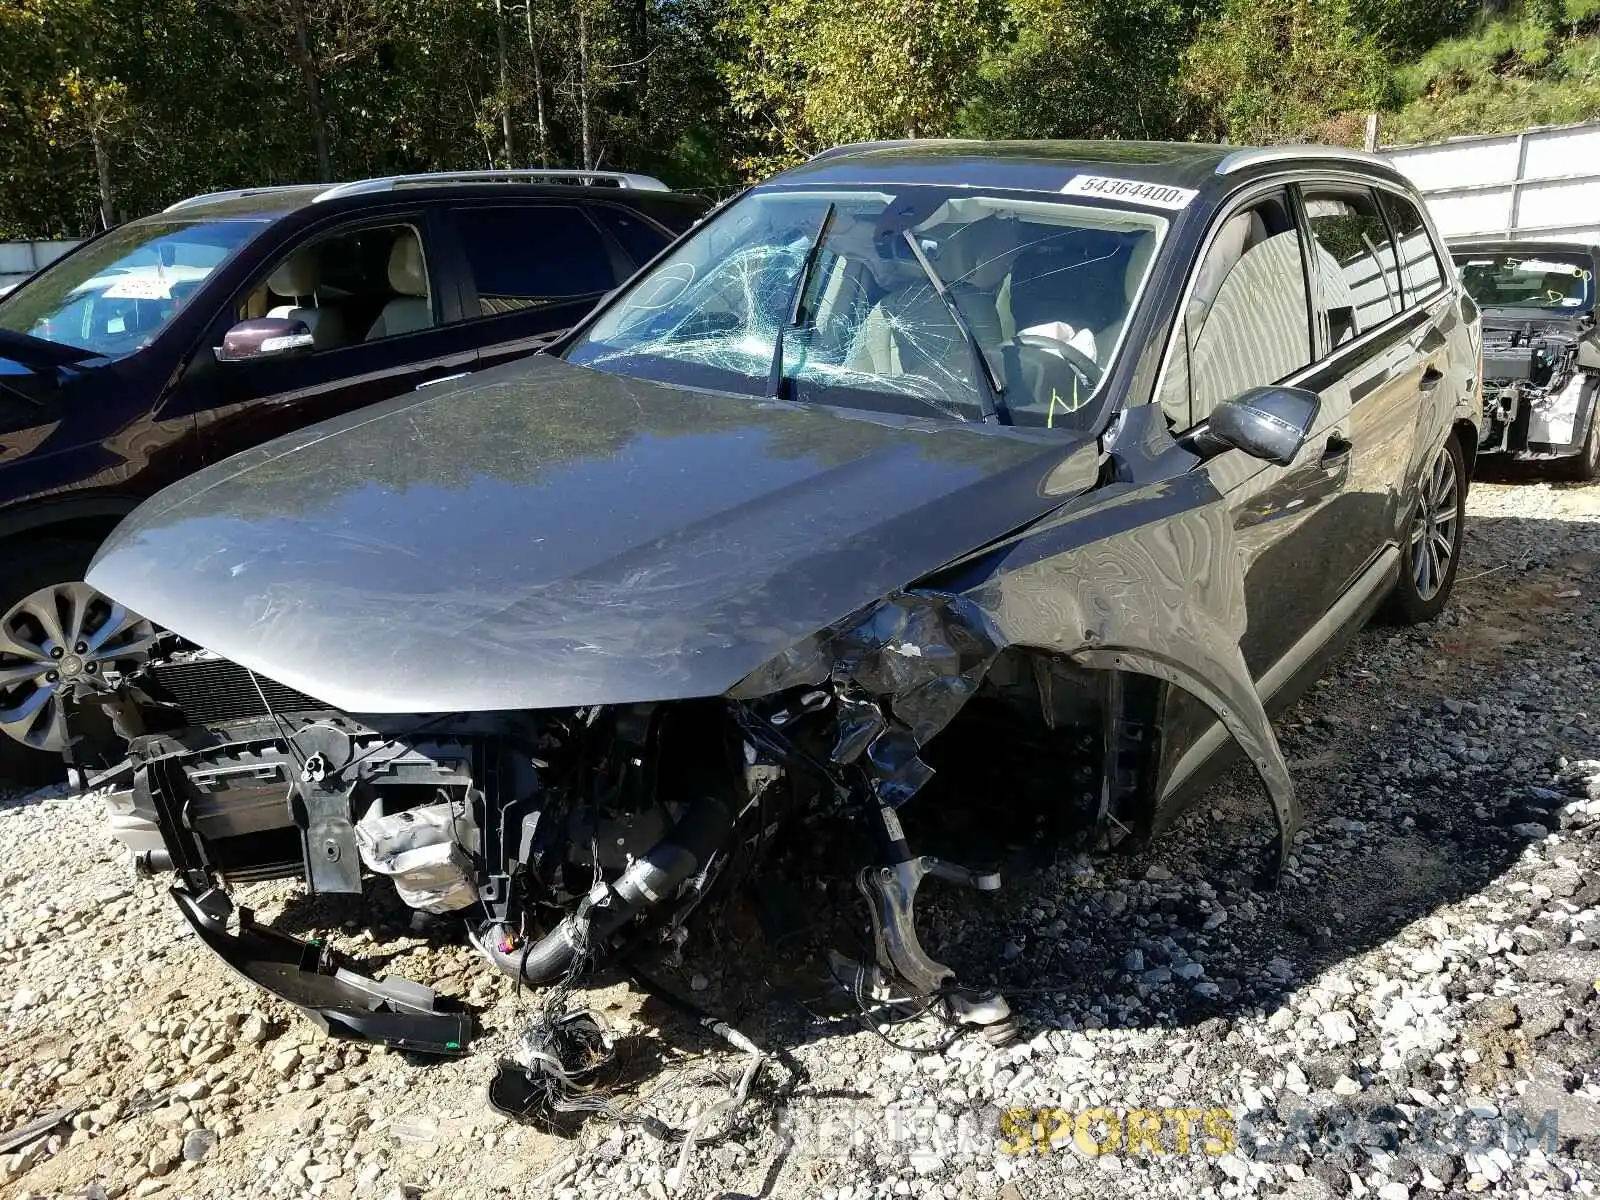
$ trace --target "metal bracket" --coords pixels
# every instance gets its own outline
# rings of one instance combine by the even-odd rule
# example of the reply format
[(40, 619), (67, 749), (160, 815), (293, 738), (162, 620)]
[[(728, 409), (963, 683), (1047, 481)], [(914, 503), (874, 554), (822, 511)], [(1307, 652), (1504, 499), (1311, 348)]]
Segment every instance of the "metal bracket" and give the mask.
[(953, 969), (932, 959), (921, 946), (915, 924), (914, 906), (920, 883), (929, 876), (978, 891), (997, 891), (1001, 882), (997, 873), (981, 873), (929, 856), (917, 856), (889, 865), (864, 868), (857, 876), (857, 886), (867, 901), (873, 929), (875, 951), (879, 966), (909, 984), (920, 996), (941, 996), (949, 1016), (957, 1023), (981, 1028), (986, 1039), (1000, 1045), (1016, 1036), (1008, 1005), (998, 993), (950, 987), (956, 977)]
[(351, 795), (355, 786), (329, 788), (316, 781), (300, 786), (299, 793), (307, 817), (303, 837), (307, 877), (313, 892), (320, 894), (362, 894), (361, 863), (353, 824), (350, 819)]
[(324, 724), (313, 724), (297, 731), (292, 739), (302, 765), (295, 791), (304, 809), (303, 852), (307, 878), (313, 892), (320, 894), (362, 894), (361, 863), (353, 824), (351, 799), (358, 781), (346, 781), (342, 776), (353, 755), (352, 740), (346, 731)]

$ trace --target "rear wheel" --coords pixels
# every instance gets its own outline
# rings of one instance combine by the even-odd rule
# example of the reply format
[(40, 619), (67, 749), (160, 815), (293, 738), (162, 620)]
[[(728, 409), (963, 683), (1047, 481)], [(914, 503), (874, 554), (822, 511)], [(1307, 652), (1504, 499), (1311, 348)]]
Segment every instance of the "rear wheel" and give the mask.
[(1402, 571), (1382, 615), (1395, 624), (1419, 624), (1433, 619), (1444, 609), (1456, 578), (1465, 526), (1465, 479), (1464, 460), (1459, 440), (1453, 435), (1446, 440), (1420, 476), (1402, 555)]
[[(64, 540), (31, 544), (0, 558), (0, 668), (0, 783), (37, 784), (65, 778), (62, 754), (68, 747), (66, 688), (76, 680), (92, 678), (110, 669), (128, 669), (143, 660), (155, 632), (149, 623), (81, 581), (96, 548), (95, 543)], [(78, 746), (75, 756), (82, 760), (87, 747)]]

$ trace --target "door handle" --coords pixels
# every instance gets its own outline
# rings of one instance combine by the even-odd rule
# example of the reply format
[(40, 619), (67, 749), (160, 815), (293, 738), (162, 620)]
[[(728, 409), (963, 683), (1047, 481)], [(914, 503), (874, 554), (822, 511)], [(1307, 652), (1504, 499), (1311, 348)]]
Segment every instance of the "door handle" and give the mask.
[(422, 390), (428, 387), (456, 380), (467, 377), (471, 372), (463, 371), (423, 381), (416, 386), (413, 390)]
[(1348, 465), (1353, 449), (1352, 443), (1341, 435), (1335, 434), (1329, 437), (1318, 465), (1322, 471), (1331, 473), (1343, 469)]
[(1419, 383), (1419, 390), (1425, 392), (1433, 390), (1443, 379), (1443, 372), (1436, 367), (1430, 365), (1424, 372)]

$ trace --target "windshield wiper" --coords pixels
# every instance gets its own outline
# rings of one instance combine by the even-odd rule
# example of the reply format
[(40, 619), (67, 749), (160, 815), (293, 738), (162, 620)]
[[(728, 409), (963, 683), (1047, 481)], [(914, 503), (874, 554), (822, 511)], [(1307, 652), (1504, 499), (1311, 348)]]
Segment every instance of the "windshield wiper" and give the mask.
[(784, 341), (786, 328), (799, 326), (802, 307), (811, 276), (836, 214), (837, 204), (830, 202), (819, 224), (818, 230), (807, 251), (783, 322), (778, 325), (775, 336), (774, 354), (769, 371), (765, 398), (769, 400), (780, 398), (784, 380)]
[(924, 273), (960, 331), (967, 345), (974, 370), (974, 381), (980, 390), (980, 421), (987, 422), (994, 416), (1003, 424), (1010, 425), (1012, 421), (1003, 399), (1003, 390), (994, 377), (972, 328), (943, 281), (927, 257), (910, 229), (904, 229), (902, 235)]

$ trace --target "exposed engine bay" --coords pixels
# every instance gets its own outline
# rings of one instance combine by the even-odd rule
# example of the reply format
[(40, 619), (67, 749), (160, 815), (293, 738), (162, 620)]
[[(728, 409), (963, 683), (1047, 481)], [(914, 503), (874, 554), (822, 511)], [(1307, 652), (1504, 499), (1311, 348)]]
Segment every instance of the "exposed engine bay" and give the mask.
[[(129, 742), (130, 759), (95, 783), (110, 787), (112, 827), (145, 872), (174, 871), (178, 904), (203, 939), (245, 976), (299, 1005), (327, 1030), (441, 1054), (460, 1051), (470, 1036), (464, 1015), (444, 1010), (427, 987), (392, 978), (377, 983), (238, 912), (222, 889), (229, 884), (300, 877), (315, 895), (360, 895), (370, 879), (385, 877), (415, 912), (465, 921), (467, 939), (501, 971), (533, 986), (645, 948), (683, 941), (685, 922), (717, 887), (749, 878), (790, 819), (801, 811), (865, 823), (878, 854), (855, 870), (877, 962), (862, 963), (830, 952), (835, 978), (880, 1001), (938, 1003), (946, 1019), (1003, 1043), (1014, 1029), (1002, 996), (957, 985), (954, 971), (925, 953), (914, 925), (917, 891), (926, 877), (985, 892), (1000, 888), (999, 874), (912, 852), (897, 812), (933, 773), (918, 752), (956, 712), (1000, 714), (989, 726), (1048, 739), (1068, 775), (1056, 818), (1076, 842), (1108, 844), (1150, 827), (1157, 743), (1153, 731), (1162, 686), (1146, 677), (1080, 669), (1066, 660), (1010, 651), (988, 656), (947, 637), (942, 600), (907, 596), (889, 648), (858, 643), (848, 672), (836, 668), (819, 684), (796, 682), (814, 666), (792, 657), (747, 682), (746, 697), (607, 705), (553, 711), (366, 717), (340, 712), (177, 638), (135, 674), (78, 701), (103, 710)], [(903, 699), (894, 710), (862, 689), (863, 677)]]
[(1580, 448), (1593, 407), (1596, 386), (1594, 337), (1594, 318), (1590, 315), (1568, 320), (1530, 319), (1509, 324), (1489, 313), (1484, 320), (1484, 423), (1480, 448), (1481, 452), (1531, 452), (1537, 455), (1564, 455)]

